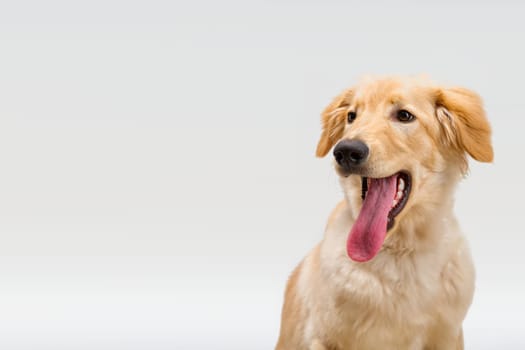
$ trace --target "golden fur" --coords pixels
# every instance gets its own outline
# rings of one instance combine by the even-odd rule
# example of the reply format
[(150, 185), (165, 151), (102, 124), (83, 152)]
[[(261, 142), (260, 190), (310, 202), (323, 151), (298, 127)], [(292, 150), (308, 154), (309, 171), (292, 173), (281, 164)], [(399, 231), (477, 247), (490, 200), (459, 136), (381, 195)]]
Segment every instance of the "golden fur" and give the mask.
[[(353, 262), (346, 253), (347, 236), (362, 205), (360, 176), (340, 177), (345, 196), (330, 216), (323, 239), (296, 268), (288, 281), (282, 313), (281, 330), (276, 350), (352, 350), (383, 349), (438, 350), (463, 349), (462, 322), (470, 305), (474, 289), (474, 268), (467, 245), (453, 213), (453, 195), (455, 186), (467, 169), (466, 154), (481, 162), (490, 162), (493, 158), (489, 126), (479, 96), (467, 89), (441, 87), (420, 78), (386, 78), (364, 80), (355, 87), (342, 92), (322, 113), (323, 130), (317, 148), (317, 156), (324, 157), (339, 140), (358, 138), (370, 146), (369, 177), (385, 177), (404, 169), (411, 173), (413, 183), (409, 199), (386, 238), (380, 252), (370, 261), (363, 263)], [(402, 124), (394, 121), (391, 115), (399, 108), (407, 109), (418, 118), (413, 123)], [(349, 108), (360, 111), (358, 117), (350, 126), (346, 120)]]

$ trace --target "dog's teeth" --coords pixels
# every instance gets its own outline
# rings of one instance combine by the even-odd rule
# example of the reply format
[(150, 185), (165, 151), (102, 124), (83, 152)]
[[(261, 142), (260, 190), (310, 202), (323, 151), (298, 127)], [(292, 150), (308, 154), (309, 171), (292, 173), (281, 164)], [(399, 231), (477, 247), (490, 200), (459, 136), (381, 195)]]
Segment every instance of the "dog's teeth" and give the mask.
[(403, 179), (401, 178), (399, 179), (398, 190), (399, 190), (403, 191), (405, 188), (405, 184)]
[(396, 199), (401, 199), (403, 195), (403, 194), (402, 190), (399, 190), (396, 195)]

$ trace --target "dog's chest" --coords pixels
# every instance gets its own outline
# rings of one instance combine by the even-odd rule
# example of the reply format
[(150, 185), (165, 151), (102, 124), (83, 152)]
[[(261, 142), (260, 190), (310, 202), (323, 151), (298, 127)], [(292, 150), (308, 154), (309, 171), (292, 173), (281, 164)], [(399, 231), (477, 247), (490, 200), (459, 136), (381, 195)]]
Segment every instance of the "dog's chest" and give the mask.
[(419, 301), (409, 300), (404, 293), (398, 293), (393, 292), (375, 303), (353, 299), (344, 303), (342, 308), (336, 306), (332, 309), (335, 314), (339, 313), (340, 317), (330, 319), (338, 323), (329, 328), (338, 332), (327, 339), (339, 339), (340, 343), (335, 348), (348, 350), (357, 349), (361, 350), (382, 348), (387, 349), (422, 349), (425, 331), (429, 326), (431, 321), (430, 314), (431, 304)]
[(435, 313), (436, 298), (439, 294), (438, 288), (439, 268), (422, 258), (418, 259), (409, 258), (395, 261), (382, 261), (382, 257), (378, 256), (373, 266), (364, 266), (353, 264), (341, 264), (336, 274), (332, 274), (329, 282), (333, 288), (326, 289), (331, 295), (326, 295), (327, 313), (324, 321), (332, 324), (325, 329), (335, 334), (327, 334), (327, 339), (338, 339), (339, 343), (330, 345), (338, 349), (377, 349), (379, 344), (384, 344), (383, 348), (422, 349), (423, 335), (431, 322)]

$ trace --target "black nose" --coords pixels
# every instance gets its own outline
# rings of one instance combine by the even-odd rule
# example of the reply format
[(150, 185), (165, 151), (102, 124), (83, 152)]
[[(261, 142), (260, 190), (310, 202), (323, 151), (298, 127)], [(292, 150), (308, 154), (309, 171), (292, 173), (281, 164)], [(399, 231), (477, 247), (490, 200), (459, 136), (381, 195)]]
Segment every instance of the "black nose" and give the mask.
[(363, 142), (359, 140), (343, 140), (338, 143), (334, 149), (333, 154), (337, 163), (348, 171), (351, 167), (359, 165), (364, 162), (367, 158), (369, 154), (369, 149), (367, 145)]

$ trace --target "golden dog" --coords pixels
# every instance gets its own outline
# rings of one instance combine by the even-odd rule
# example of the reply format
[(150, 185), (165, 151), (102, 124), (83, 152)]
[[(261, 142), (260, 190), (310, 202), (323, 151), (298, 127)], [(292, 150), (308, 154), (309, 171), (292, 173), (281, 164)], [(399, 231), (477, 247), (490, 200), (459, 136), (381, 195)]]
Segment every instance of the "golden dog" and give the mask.
[(463, 349), (462, 322), (471, 303), (474, 289), (474, 269), (468, 247), (453, 213), (453, 196), (456, 185), (467, 170), (467, 154), (481, 162), (492, 162), (491, 130), (479, 96), (468, 89), (440, 87), (420, 78), (385, 78), (366, 80), (340, 94), (322, 113), (323, 130), (317, 149), (317, 157), (325, 156), (334, 145), (335, 164), (345, 196), (344, 200), (336, 206), (329, 219), (323, 240), (308, 254), (291, 275), (286, 290), (277, 350), (306, 350)]

